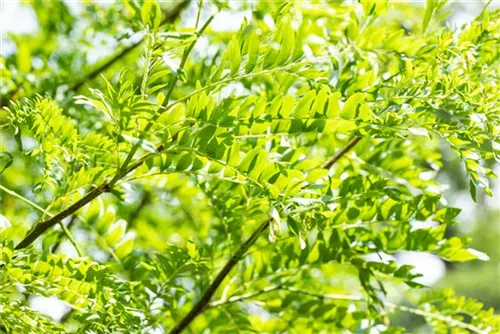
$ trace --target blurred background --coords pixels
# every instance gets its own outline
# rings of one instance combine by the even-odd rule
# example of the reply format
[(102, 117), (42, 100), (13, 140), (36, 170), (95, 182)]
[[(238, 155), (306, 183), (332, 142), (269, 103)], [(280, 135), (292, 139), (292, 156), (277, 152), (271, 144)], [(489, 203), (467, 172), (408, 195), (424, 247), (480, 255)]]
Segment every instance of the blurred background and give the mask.
[[(463, 167), (454, 154), (447, 152), (447, 148), (443, 147), (444, 168), (439, 176), (441, 183), (449, 186), (446, 195), (450, 205), (463, 208), (459, 219), (462, 223), (448, 230), (450, 235), (467, 235), (472, 237), (471, 247), (486, 253), (490, 256), (490, 261), (476, 261), (467, 263), (449, 264), (432, 255), (409, 253), (398, 254), (398, 262), (414, 265), (423, 276), (420, 282), (438, 288), (452, 287), (461, 295), (476, 298), (481, 301), (488, 307), (494, 307), (500, 314), (500, 180), (491, 180), (494, 197), (488, 197), (482, 193), (478, 194), (477, 204), (471, 201), (466, 177)], [(64, 29), (64, 25), (78, 25), (79, 16), (84, 6), (83, 1), (68, 0), (63, 2), (70, 17), (77, 18), (72, 21), (60, 20), (66, 14), (59, 12), (55, 12), (54, 1), (40, 1), (24, 2), (16, 0), (1, 0), (0, 15), (2, 69), (2, 84), (0, 89), (3, 105), (9, 96), (9, 86), (5, 78), (9, 63), (15, 63), (17, 54), (25, 51), (24, 43), (31, 40), (37, 33), (40, 27), (49, 24), (58, 25), (54, 29)], [(471, 20), (480, 13), (486, 2), (477, 1), (458, 1), (450, 4), (450, 14), (444, 23), (456, 29)], [(101, 40), (93, 40), (84, 55), (89, 62), (97, 62), (114, 51), (116, 41), (107, 39), (105, 35)], [(238, 29), (243, 19), (251, 14), (249, 10), (243, 9), (232, 15), (218, 15), (211, 26), (215, 30), (229, 31)], [(49, 307), (50, 300), (42, 299), (37, 307), (56, 318), (66, 310), (56, 310), (64, 306), (55, 304)], [(14, 138), (8, 138), (3, 134), (0, 144), (2, 151)], [(92, 1), (97, 6), (112, 6), (114, 1)], [(191, 19), (189, 9), (183, 19), (186, 25)], [(415, 319), (405, 318), (407, 315), (401, 314), (401, 324)], [(50, 66), (58, 67), (63, 64), (56, 59)], [(492, 1), (491, 7), (500, 7), (500, 1)], [(32, 72), (36, 70), (38, 65), (34, 57)], [(500, 173), (500, 166), (492, 166), (498, 175)], [(103, 17), (103, 20), (112, 20), (112, 17)], [(72, 48), (71, 41), (68, 41), (68, 49)], [(415, 5), (426, 5), (424, 1)], [(78, 62), (77, 58), (68, 61)], [(196, 5), (193, 0), (193, 10)]]

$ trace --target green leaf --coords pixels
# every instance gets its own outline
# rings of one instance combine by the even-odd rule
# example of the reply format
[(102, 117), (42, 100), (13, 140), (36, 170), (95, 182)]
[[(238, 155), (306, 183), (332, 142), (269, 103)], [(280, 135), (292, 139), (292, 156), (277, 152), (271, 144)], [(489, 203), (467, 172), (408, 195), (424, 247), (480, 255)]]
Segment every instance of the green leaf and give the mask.
[(188, 170), (188, 169), (191, 165), (193, 162), (193, 157), (189, 152), (185, 152), (180, 158), (176, 166), (176, 171), (183, 171)]
[(183, 114), (184, 116), (184, 106), (180, 104), (179, 104), (175, 106), (168, 112), (168, 118), (167, 116), (165, 124), (171, 125), (177, 123), (180, 119), (181, 121)]
[(327, 118), (335, 118), (339, 116), (340, 114), (340, 110), (339, 101), (341, 97), (341, 93), (340, 92), (331, 93), (328, 99), (328, 108), (326, 114)]
[(156, 104), (158, 107), (162, 106), (164, 101), (165, 101), (165, 96), (161, 91), (157, 96), (157, 100)]
[(121, 219), (116, 222), (112, 226), (110, 231), (106, 234), (105, 239), (106, 243), (110, 246), (108, 247), (114, 247), (124, 236), (126, 229), (127, 222), (122, 219)]
[(134, 248), (134, 241), (131, 237), (119, 243), (114, 250), (115, 255), (119, 258), (122, 259), (131, 254)]
[(342, 111), (340, 115), (342, 118), (350, 120), (351, 119), (355, 119), (357, 115), (357, 109), (360, 104), (364, 101), (366, 97), (366, 93), (356, 93), (349, 97), (348, 99), (345, 103), (343, 107)]
[(469, 185), (469, 189), (471, 197), (474, 202), (477, 202), (477, 197), (476, 186), (472, 180), (470, 180)]
[(352, 207), (348, 209), (347, 216), (349, 220), (354, 220), (359, 217), (360, 213), (360, 210), (358, 208)]
[(228, 153), (227, 161), (228, 165), (233, 166), (237, 166), (239, 162), (240, 150), (240, 145), (238, 141), (235, 141), (229, 150)]
[(31, 49), (27, 42), (22, 42), (18, 44), (17, 57), (17, 66), (19, 71), (23, 73), (29, 73), (31, 69)]
[(298, 236), (300, 231), (300, 229), (299, 225), (295, 219), (294, 219), (290, 216), (288, 216), (287, 219), (287, 223), (290, 230), (293, 234)]
[(104, 213), (103, 216), (98, 219), (96, 226), (97, 231), (102, 235), (103, 235), (108, 232), (109, 229), (111, 225), (114, 221), (116, 216), (116, 211), (113, 206), (109, 206)]
[(238, 167), (238, 171), (239, 170), (243, 172), (247, 172), (249, 170), (251, 163), (254, 159), (259, 154), (260, 150), (260, 148), (256, 147), (247, 153), (241, 162)]
[(433, 15), (436, 9), (437, 0), (426, 0), (425, 12), (424, 15), (422, 23), (422, 30), (424, 33), (426, 32)]
[(155, 28), (159, 27), (159, 26), (161, 22), (161, 9), (159, 5), (156, 1), (157, 0), (148, 0), (143, 3), (141, 10), (141, 19), (143, 24)]
[(255, 160), (254, 159), (255, 163), (250, 166), (248, 172), (250, 177), (257, 179), (259, 176), (263, 171), (268, 163), (268, 154), (265, 150), (261, 150)]
[(230, 69), (231, 70), (230, 75), (232, 76), (236, 75), (239, 70), (241, 63), (241, 55), (239, 42), (236, 37), (235, 35), (232, 39), (228, 46), (228, 58)]
[(314, 169), (309, 172), (306, 178), (306, 181), (312, 183), (313, 183), (323, 178), (328, 175), (329, 171), (326, 169)]
[(290, 17), (286, 14), (281, 20), (280, 26), (278, 30), (278, 35), (282, 36), (281, 37), (280, 42), (280, 48), (274, 66), (278, 66), (283, 64), (290, 58), (294, 44), (294, 33), (290, 23)]
[(316, 97), (316, 92), (314, 91), (308, 91), (302, 98), (299, 102), (295, 109), (293, 113), (294, 117), (301, 118), (308, 117), (310, 113), (311, 109), (311, 106), (314, 101)]
[(260, 43), (259, 38), (256, 32), (253, 31), (250, 36), (249, 38), (248, 47), (248, 59), (247, 63), (245, 67), (245, 73), (249, 73), (253, 71), (257, 63), (259, 55), (260, 47)]
[(482, 252), (472, 248), (468, 248), (466, 249), (468, 253), (475, 257), (475, 259), (477, 259), (483, 261), (489, 261), (490, 259), (490, 257), (486, 254)]
[(8, 152), (0, 152), (0, 174), (2, 174), (6, 169), (12, 165), (14, 159), (13, 158), (12, 154), (11, 154)]
[(291, 116), (293, 109), (295, 105), (295, 100), (293, 96), (292, 95), (288, 95), (284, 97), (282, 103), (279, 113), (281, 117), (286, 118), (290, 116)]
[(197, 258), (199, 255), (197, 248), (196, 250), (196, 246), (190, 239), (187, 243), (187, 247), (189, 256), (193, 258)]

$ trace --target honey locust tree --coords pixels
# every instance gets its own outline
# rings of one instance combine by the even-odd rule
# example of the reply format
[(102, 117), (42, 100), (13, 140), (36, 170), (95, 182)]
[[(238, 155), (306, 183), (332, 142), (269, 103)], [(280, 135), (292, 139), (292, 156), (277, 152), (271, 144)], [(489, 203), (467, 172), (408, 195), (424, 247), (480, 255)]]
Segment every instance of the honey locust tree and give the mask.
[[(104, 5), (85, 0), (77, 11), (65, 2), (30, 2), (40, 27), (36, 32), (4, 36), (15, 51), (2, 55), (1, 231), (0, 330), (7, 333), (393, 333), (416, 332), (418, 326), (436, 333), (500, 333), (500, 318), (476, 300), (458, 296), (452, 290), (436, 291), (420, 284), (413, 267), (382, 258), (404, 251), (426, 252), (450, 262), (488, 260), (487, 255), (467, 246), (469, 239), (449, 235), (449, 227), (458, 223), (459, 209), (448, 205), (437, 176), (443, 165), (443, 153), (458, 156), (467, 175), (472, 202), (481, 193), (491, 194), (487, 180), (495, 176), (490, 167), (500, 160), (500, 119), (499, 92), (500, 12), (485, 8), (477, 18), (455, 30), (445, 24), (447, 1), (427, 1), (426, 6), (381, 1), (225, 2), (158, 2), (131, 0)], [(71, 308), (60, 319), (50, 318), (31, 302), (35, 296), (55, 297)], [(401, 327), (400, 315), (407, 312), (412, 320), (406, 329)]]

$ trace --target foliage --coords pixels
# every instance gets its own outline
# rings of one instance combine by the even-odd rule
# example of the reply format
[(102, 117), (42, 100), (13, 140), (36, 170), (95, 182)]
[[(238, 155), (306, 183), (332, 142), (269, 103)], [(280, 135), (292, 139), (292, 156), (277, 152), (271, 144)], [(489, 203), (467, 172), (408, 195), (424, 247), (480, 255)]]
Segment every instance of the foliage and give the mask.
[[(258, 2), (162, 3), (130, 0), (105, 6), (87, 0), (79, 14), (72, 13), (64, 2), (32, 3), (41, 30), (28, 36), (10, 35), (18, 51), (2, 58), (2, 143), (0, 159), (2, 206), (0, 326), (7, 333), (69, 332), (90, 333), (212, 332), (216, 333), (277, 332), (401, 333), (410, 330), (392, 324), (396, 312), (407, 312), (424, 318), (435, 333), (495, 333), (500, 331), (500, 318), (474, 300), (456, 296), (452, 290), (435, 291), (420, 284), (413, 267), (372, 257), (405, 251), (428, 252), (450, 262), (489, 260), (487, 255), (468, 246), (471, 238), (448, 235), (461, 210), (448, 205), (436, 176), (443, 167), (442, 150), (452, 151), (462, 162), (473, 201), (480, 192), (492, 195), (488, 180), (495, 176), (492, 166), (500, 161), (499, 52), (500, 12), (484, 10), (475, 20), (455, 31), (443, 24), (447, 7), (446, 1), (427, 1), (425, 9), (404, 3), (364, 1), (354, 4), (335, 2)], [(55, 296), (73, 309), (58, 323), (31, 308), (29, 296)], [(248, 9), (250, 14), (236, 31), (219, 31), (211, 27), (219, 14), (235, 15)], [(91, 39), (104, 37), (119, 52), (94, 64), (87, 55), (96, 51)]]

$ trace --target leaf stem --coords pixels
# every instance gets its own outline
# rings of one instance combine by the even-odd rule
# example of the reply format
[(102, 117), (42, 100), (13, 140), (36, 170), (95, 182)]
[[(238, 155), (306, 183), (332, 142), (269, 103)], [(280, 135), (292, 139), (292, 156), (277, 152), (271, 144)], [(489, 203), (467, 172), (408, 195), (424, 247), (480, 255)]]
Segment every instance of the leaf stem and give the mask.
[(283, 289), (283, 285), (273, 285), (275, 286), (266, 287), (259, 291), (231, 297), (225, 300), (221, 300), (211, 303), (206, 307), (208, 308), (212, 308), (242, 301), (267, 293), (278, 290)]
[[(53, 246), (51, 251), (52, 253), (56, 253), (58, 250), (61, 244), (62, 240), (62, 234)], [(70, 221), (66, 227), (69, 232), (71, 231), (71, 229), (75, 223), (76, 222), (77, 216), (72, 216), (70, 220)]]
[(44, 213), (50, 216), (50, 213), (47, 213), (46, 209), (43, 208), (37, 204), (27, 198), (12, 190), (0, 184), (0, 189), (5, 192), (19, 199), (27, 204)]
[(200, 19), (203, 3), (203, 0), (200, 0), (198, 6), (197, 16), (196, 18), (195, 29), (198, 29), (198, 27)]
[(64, 233), (77, 252), (80, 257), (84, 256), (84, 254), (80, 248), (79, 247), (76, 241), (70, 231), (68, 227), (66, 227), (60, 220), (59, 224)]
[(149, 76), (150, 69), (151, 67), (152, 41), (153, 37), (149, 34), (147, 36), (147, 41), (145, 49), (146, 49), (145, 60), (145, 66), (142, 80), (141, 85), (140, 94), (141, 92), (141, 98), (145, 99), (147, 88), (147, 84)]
[(261, 75), (270, 74), (276, 72), (278, 72), (291, 67), (308, 64), (318, 60), (327, 59), (330, 57), (319, 57), (315, 59), (294, 63), (293, 63), (268, 70), (263, 70), (259, 72), (255, 72), (241, 75), (228, 78), (209, 84), (194, 91), (186, 95), (179, 99), (164, 107), (159, 107), (162, 109), (168, 110), (179, 103), (184, 101), (195, 95), (207, 90), (213, 87), (226, 83), (233, 81), (249, 78)]

